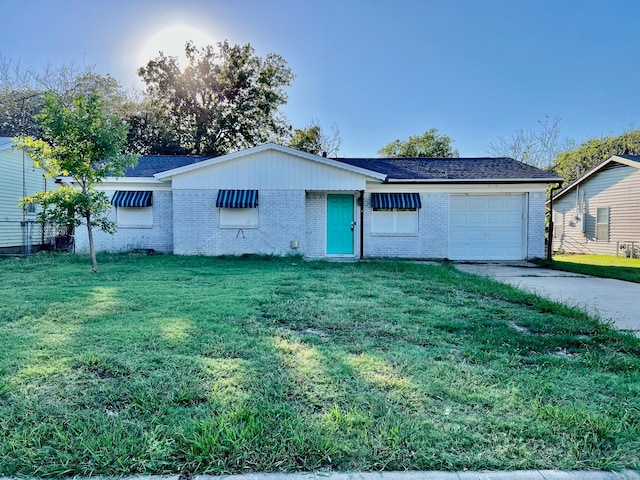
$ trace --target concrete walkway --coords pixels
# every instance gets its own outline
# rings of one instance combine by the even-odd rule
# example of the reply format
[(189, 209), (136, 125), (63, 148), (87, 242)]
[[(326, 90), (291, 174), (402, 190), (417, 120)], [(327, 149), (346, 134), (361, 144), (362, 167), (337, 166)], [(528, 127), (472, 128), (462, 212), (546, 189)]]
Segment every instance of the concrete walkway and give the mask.
[[(640, 480), (640, 474), (632, 470), (623, 470), (619, 472), (599, 471), (569, 471), (547, 470), (530, 470), (525, 471), (475, 472), (470, 471), (456, 472), (428, 471), (393, 472), (356, 472), (350, 473), (332, 472), (288, 473), (256, 473), (236, 475), (198, 475), (190, 477), (179, 475), (120, 477), (116, 478), (104, 477), (94, 477), (100, 480), (183, 480), (187, 479), (192, 480)], [(12, 477), (0, 477), (0, 480), (20, 480)], [(67, 480), (82, 480), (82, 477), (75, 477)], [(85, 480), (91, 480), (91, 476)]]
[(447, 472), (433, 471), (411, 472), (378, 472), (356, 473), (337, 473), (329, 472), (282, 474), (276, 473), (237, 475), (219, 477), (204, 475), (197, 476), (192, 480), (640, 480), (640, 474), (630, 470), (626, 470), (619, 472), (589, 471), (570, 471), (534, 470), (532, 471), (475, 472)]
[(498, 262), (494, 263), (457, 263), (456, 268), (464, 272), (492, 277), (501, 282), (510, 284), (553, 300), (582, 309), (606, 322), (611, 322), (615, 328), (632, 333), (640, 337), (640, 284), (612, 279), (602, 278), (542, 268), (527, 262), (507, 263)]

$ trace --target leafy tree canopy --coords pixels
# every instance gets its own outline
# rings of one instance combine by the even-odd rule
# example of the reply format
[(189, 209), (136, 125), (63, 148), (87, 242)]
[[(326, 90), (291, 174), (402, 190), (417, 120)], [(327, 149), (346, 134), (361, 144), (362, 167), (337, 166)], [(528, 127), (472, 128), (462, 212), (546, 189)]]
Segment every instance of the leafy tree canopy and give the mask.
[(220, 155), (263, 143), (275, 137), (282, 137), (288, 127), (277, 111), (287, 100), (284, 89), (293, 80), (293, 75), (283, 58), (275, 54), (270, 54), (263, 58), (256, 56), (251, 45), (232, 46), (226, 41), (218, 44), (217, 52), (212, 46), (197, 48), (192, 42), (188, 42), (185, 48), (188, 64), (184, 71), (179, 68), (177, 58), (161, 55), (137, 71), (146, 85), (146, 91), (150, 100), (151, 112), (143, 112), (142, 132), (149, 128), (156, 130), (149, 136), (161, 146), (179, 147), (182, 153), (212, 155)]
[(11, 136), (26, 135), (39, 138), (43, 135), (34, 117), (44, 108), (45, 93), (55, 94), (64, 106), (70, 106), (77, 95), (100, 94), (110, 112), (123, 115), (128, 113), (135, 104), (130, 93), (126, 91), (113, 76), (97, 74), (92, 66), (79, 68), (72, 64), (55, 68), (50, 65), (41, 70), (26, 68), (0, 57), (0, 136)]
[(565, 186), (578, 178), (578, 176), (614, 155), (628, 154), (629, 155), (640, 155), (640, 130), (636, 130), (623, 133), (624, 134), (617, 136), (609, 136), (591, 139), (585, 142), (573, 150), (567, 151), (559, 154), (554, 165), (554, 171), (565, 179)]
[(97, 264), (93, 242), (92, 227), (111, 233), (115, 230), (115, 225), (105, 217), (110, 208), (109, 200), (103, 192), (96, 191), (95, 187), (107, 176), (121, 176), (126, 167), (135, 165), (137, 158), (122, 154), (126, 141), (128, 126), (117, 116), (109, 112), (101, 96), (96, 94), (76, 96), (69, 106), (65, 106), (63, 100), (55, 94), (49, 93), (45, 95), (43, 110), (36, 116), (36, 120), (43, 133), (42, 138), (20, 137), (17, 143), (31, 154), (37, 164), (46, 169), (50, 177), (71, 176), (78, 190), (69, 187), (56, 190), (37, 193), (33, 196), (22, 199), (24, 203), (39, 203), (44, 207), (39, 216), (40, 221), (51, 221), (64, 226), (79, 226), (83, 221), (87, 226), (93, 273), (97, 273)]
[(433, 128), (421, 135), (411, 136), (406, 140), (401, 140), (397, 139), (379, 150), (378, 154), (383, 157), (390, 158), (404, 157), (407, 158), (430, 157), (459, 157), (459, 152), (452, 147), (454, 140), (447, 136), (439, 133), (437, 129)]
[(317, 155), (337, 156), (340, 147), (341, 141), (339, 130), (335, 127), (332, 128), (330, 133), (326, 134), (318, 122), (314, 120), (308, 127), (300, 129), (296, 128), (293, 133), (288, 143), (288, 146), (309, 153)]

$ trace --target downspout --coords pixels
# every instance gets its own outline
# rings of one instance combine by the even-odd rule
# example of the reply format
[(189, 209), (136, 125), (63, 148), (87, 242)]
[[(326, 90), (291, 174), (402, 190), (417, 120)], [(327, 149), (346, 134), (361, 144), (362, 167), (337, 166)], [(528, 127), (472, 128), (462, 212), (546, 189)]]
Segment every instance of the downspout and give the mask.
[(360, 206), (360, 259), (363, 259), (364, 255), (364, 190), (360, 190), (360, 200), (359, 202)]
[(558, 182), (556, 186), (550, 189), (550, 197), (549, 220), (549, 227), (547, 241), (547, 261), (552, 261), (553, 237), (553, 201), (554, 191), (555, 191), (561, 188), (562, 183)]

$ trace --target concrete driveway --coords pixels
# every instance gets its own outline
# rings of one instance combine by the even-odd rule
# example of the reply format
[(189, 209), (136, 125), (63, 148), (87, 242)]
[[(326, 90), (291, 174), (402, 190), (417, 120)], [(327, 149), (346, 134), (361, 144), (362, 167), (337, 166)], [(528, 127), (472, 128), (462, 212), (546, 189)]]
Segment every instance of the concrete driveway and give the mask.
[(468, 273), (491, 277), (501, 282), (511, 284), (544, 297), (582, 309), (623, 331), (627, 331), (640, 337), (640, 284), (618, 280), (594, 277), (585, 275), (541, 268), (528, 262), (506, 263), (489, 263), (457, 264), (455, 268)]

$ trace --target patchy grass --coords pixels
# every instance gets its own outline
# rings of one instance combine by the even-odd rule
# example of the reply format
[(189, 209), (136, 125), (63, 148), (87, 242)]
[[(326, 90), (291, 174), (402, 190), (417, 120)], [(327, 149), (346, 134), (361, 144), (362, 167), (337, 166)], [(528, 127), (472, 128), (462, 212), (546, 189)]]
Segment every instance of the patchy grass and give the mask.
[(542, 260), (537, 262), (542, 266), (559, 270), (590, 275), (599, 277), (610, 278), (640, 283), (640, 259), (632, 258), (608, 256), (604, 255), (556, 255), (551, 262)]
[(484, 278), (463, 274), (450, 267), (388, 261), (347, 264), (302, 261), (297, 258), (221, 258), (121, 255), (100, 257), (101, 275), (88, 275), (86, 256), (40, 255), (27, 259), (0, 260), (0, 475), (44, 476), (160, 474), (167, 473), (327, 470), (482, 469), (607, 469), (640, 468), (640, 340), (616, 332), (579, 312)]

